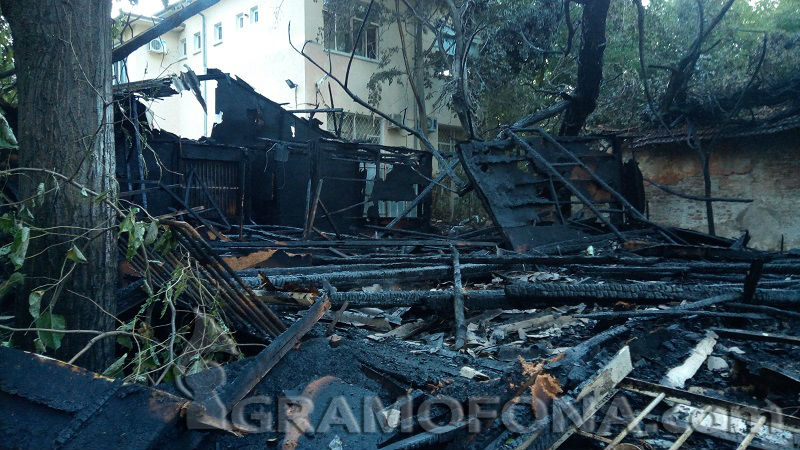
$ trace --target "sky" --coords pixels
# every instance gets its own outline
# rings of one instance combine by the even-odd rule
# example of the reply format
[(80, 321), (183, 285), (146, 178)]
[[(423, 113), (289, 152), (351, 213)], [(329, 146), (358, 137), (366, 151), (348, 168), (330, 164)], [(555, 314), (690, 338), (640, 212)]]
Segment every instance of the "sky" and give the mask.
[[(112, 4), (112, 17), (114, 17), (122, 11), (127, 12), (131, 12), (135, 14), (146, 15), (153, 15), (163, 9), (163, 4), (161, 0), (139, 0), (134, 5), (128, 0), (114, 0)], [(170, 3), (174, 3), (178, 0), (170, 0)]]

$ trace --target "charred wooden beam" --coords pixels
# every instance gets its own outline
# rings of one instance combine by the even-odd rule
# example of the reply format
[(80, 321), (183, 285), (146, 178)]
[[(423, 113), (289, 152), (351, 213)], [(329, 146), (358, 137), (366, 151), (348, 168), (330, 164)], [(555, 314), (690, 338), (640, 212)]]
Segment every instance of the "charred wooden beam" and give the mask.
[(800, 345), (800, 337), (780, 334), (753, 331), (740, 329), (718, 328), (711, 329), (720, 336), (729, 337), (744, 340), (774, 342), (795, 345)]
[(745, 280), (742, 298), (742, 303), (751, 303), (755, 294), (757, 285), (763, 271), (764, 264), (764, 260), (760, 259), (756, 259), (751, 265), (747, 273)]
[(573, 316), (580, 318), (598, 319), (613, 318), (644, 317), (683, 317), (695, 315), (722, 318), (737, 318), (753, 320), (767, 320), (772, 318), (764, 314), (750, 313), (738, 313), (714, 311), (690, 310), (689, 311), (673, 309), (664, 310), (650, 309), (648, 310), (618, 311), (608, 311), (593, 313), (578, 314)]
[[(584, 302), (612, 303), (620, 300), (646, 304), (647, 303), (655, 304), (664, 302), (702, 299), (724, 294), (741, 294), (740, 288), (733, 286), (680, 285), (664, 283), (642, 283), (636, 284), (614, 283), (588, 283), (578, 284), (517, 282), (504, 287), (508, 298), (534, 302), (576, 304)], [(800, 290), (772, 289), (758, 289), (753, 301), (760, 304), (777, 303), (800, 306)]]
[[(268, 275), (263, 278), (267, 279), (272, 286), (279, 290), (291, 285), (302, 286), (323, 286), (324, 280), (340, 288), (348, 286), (362, 287), (368, 284), (402, 280), (441, 280), (450, 279), (452, 272), (452, 267), (448, 265), (441, 266), (415, 267), (391, 269), (382, 269), (363, 271), (347, 271), (302, 275)], [(462, 276), (472, 278), (487, 276), (499, 269), (498, 265), (466, 264), (461, 266)], [(262, 277), (255, 276), (246, 276), (242, 278), (252, 287), (259, 287), (263, 283)]]
[[(430, 291), (417, 290), (415, 291), (399, 291), (365, 292), (360, 291), (346, 292), (337, 292), (331, 296), (332, 303), (336, 306), (347, 302), (354, 307), (380, 307), (385, 308), (407, 306), (427, 307), (437, 309), (448, 309), (452, 306), (453, 290)], [(467, 290), (463, 291), (465, 299), (464, 303), (467, 310), (477, 310), (503, 308), (505, 307), (512, 308), (518, 305), (508, 301), (503, 290)]]
[(361, 248), (421, 246), (428, 246), (448, 248), (452, 244), (460, 248), (479, 247), (486, 247), (493, 248), (497, 246), (497, 242), (465, 241), (457, 241), (442, 239), (419, 240), (389, 239), (363, 239), (361, 240), (341, 240), (321, 241), (309, 240), (287, 241), (215, 241), (211, 243), (212, 248), (224, 250), (239, 249), (284, 248)]
[(221, 429), (227, 429), (225, 415), (219, 417), (208, 413), (214, 412), (219, 402), (225, 407), (225, 414), (244, 398), (258, 383), (299, 341), (320, 319), (330, 308), (330, 302), (325, 299), (314, 304), (302, 318), (298, 320), (287, 329), (255, 357), (248, 364), (231, 383), (224, 385), (217, 396), (212, 396), (200, 402), (193, 402), (189, 404), (187, 414), (189, 418), (203, 424), (214, 426)]

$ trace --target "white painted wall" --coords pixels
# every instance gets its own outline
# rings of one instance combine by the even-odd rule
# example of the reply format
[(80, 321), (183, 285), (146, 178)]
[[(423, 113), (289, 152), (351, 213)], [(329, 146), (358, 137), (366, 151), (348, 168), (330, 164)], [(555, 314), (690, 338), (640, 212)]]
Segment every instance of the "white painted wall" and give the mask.
[[(241, 78), (254, 87), (256, 91), (279, 103), (287, 103), (287, 109), (304, 108), (329, 102), (328, 84), (332, 83), (335, 107), (367, 115), (367, 110), (354, 102), (331, 80), (318, 83), (324, 74), (290, 47), (288, 30), (291, 22), (292, 42), (299, 47), (306, 41), (311, 41), (306, 48), (309, 55), (319, 62), (327, 63), (328, 55), (322, 44), (317, 42), (323, 25), (321, 0), (222, 0), (217, 4), (189, 19), (178, 28), (160, 37), (166, 42), (166, 54), (155, 54), (142, 47), (127, 58), (129, 80), (133, 81), (158, 77), (179, 72), (186, 64), (199, 75), (205, 73), (203, 49), (193, 49), (193, 35), (199, 31), (205, 38), (205, 65)], [(190, 91), (178, 96), (148, 103), (154, 125), (184, 137), (197, 138), (209, 134), (216, 118), (214, 110), (214, 82), (206, 82), (205, 95), (209, 113), (205, 122), (202, 109)], [(400, 113), (406, 109), (407, 125), (416, 122), (416, 111), (412, 94), (407, 82), (384, 85), (379, 109), (388, 113)], [(349, 85), (356, 94), (366, 100), (368, 96), (367, 83), (373, 73), (379, 69), (377, 61), (356, 57), (353, 62)], [(414, 139), (390, 128), (384, 122), (383, 140), (385, 144), (415, 147)], [(458, 119), (445, 107), (434, 108), (433, 99), (427, 102), (428, 113), (438, 119), (440, 125), (458, 125)], [(396, 46), (400, 42), (396, 25), (381, 28), (379, 46)], [(349, 54), (330, 53), (334, 73), (344, 79)], [(135, 36), (153, 24), (145, 20), (138, 20), (133, 24)], [(249, 12), (255, 5), (260, 10), (258, 23), (250, 23)], [(223, 37), (219, 42), (212, 36), (216, 23), (222, 23)], [(178, 46), (181, 39), (187, 39), (187, 55), (180, 58)], [(393, 57), (390, 66), (405, 67), (399, 51)], [(236, 15), (246, 13), (244, 28), (236, 27)], [(287, 78), (297, 84), (296, 92), (287, 86)], [(316, 114), (316, 118), (326, 121), (325, 114)], [(435, 144), (438, 137), (433, 133), (429, 139)], [(394, 7), (394, 2), (385, 0), (387, 7)], [(435, 95), (441, 87), (434, 85), (432, 90)], [(426, 39), (433, 39), (432, 33), (426, 33)], [(414, 49), (408, 48), (410, 58)], [(318, 97), (317, 86), (323, 97)], [(131, 32), (124, 35), (130, 39)]]

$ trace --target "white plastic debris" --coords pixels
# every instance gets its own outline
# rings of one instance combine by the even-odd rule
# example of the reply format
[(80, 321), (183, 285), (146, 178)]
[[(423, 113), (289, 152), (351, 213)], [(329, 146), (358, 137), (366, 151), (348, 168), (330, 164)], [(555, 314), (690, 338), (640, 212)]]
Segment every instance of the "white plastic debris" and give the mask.
[(707, 366), (709, 370), (714, 371), (721, 371), (729, 369), (729, 365), (723, 358), (715, 356), (710, 356), (707, 360)]
[(463, 377), (470, 379), (474, 379), (480, 381), (488, 380), (489, 376), (475, 369), (468, 366), (463, 366), (460, 370), (459, 374)]

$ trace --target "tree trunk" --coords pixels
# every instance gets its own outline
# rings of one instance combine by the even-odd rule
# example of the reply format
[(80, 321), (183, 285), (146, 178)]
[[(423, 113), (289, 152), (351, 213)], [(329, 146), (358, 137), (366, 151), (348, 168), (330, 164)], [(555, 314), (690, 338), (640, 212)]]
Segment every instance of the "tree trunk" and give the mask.
[[(40, 0), (34, 1), (0, 0), (2, 11), (11, 26), (16, 62), (19, 99), (19, 142), (20, 166), (52, 170), (71, 177), (76, 182), (93, 191), (116, 197), (111, 84), (111, 0)], [(49, 232), (32, 231), (29, 257), (23, 270), (26, 274), (27, 288), (46, 290), (41, 310), (52, 305), (54, 314), (63, 315), (67, 329), (109, 330), (115, 328), (116, 246), (115, 219), (112, 208), (66, 183), (60, 182), (58, 188), (46, 194), (43, 202), (32, 209), (34, 225)], [(103, 339), (77, 361), (90, 369), (103, 370), (114, 357), (114, 339)], [(40, 182), (49, 190), (56, 187), (55, 178), (31, 172), (20, 178), (22, 198), (34, 195)], [(60, 358), (72, 358), (93, 335), (88, 334), (66, 334), (55, 355)], [(19, 326), (30, 327), (32, 320), (26, 298), (20, 301), (17, 316)], [(88, 262), (80, 263), (64, 259), (74, 244), (83, 254)], [(29, 346), (35, 336), (30, 332), (26, 337)], [(55, 287), (52, 283), (63, 276), (64, 280)]]
[(610, 0), (588, 0), (583, 7), (581, 30), (581, 47), (579, 52), (577, 86), (565, 114), (560, 130), (559, 135), (577, 135), (585, 124), (587, 118), (595, 110), (603, 75), (603, 60), (606, 43), (606, 21)]

